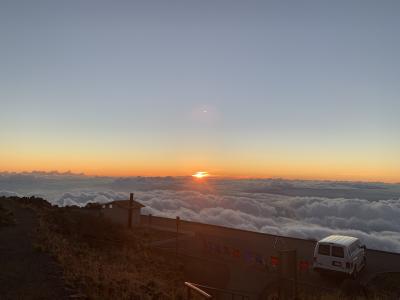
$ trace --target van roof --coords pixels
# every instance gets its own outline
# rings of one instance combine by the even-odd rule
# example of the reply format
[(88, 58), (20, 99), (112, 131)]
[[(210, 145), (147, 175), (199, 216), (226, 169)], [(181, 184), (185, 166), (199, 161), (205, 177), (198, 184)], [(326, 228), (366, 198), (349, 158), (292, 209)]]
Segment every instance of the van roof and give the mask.
[(333, 235), (326, 237), (318, 242), (320, 243), (328, 243), (337, 244), (345, 246), (349, 246), (350, 245), (354, 242), (358, 240), (358, 238), (348, 236), (336, 235)]

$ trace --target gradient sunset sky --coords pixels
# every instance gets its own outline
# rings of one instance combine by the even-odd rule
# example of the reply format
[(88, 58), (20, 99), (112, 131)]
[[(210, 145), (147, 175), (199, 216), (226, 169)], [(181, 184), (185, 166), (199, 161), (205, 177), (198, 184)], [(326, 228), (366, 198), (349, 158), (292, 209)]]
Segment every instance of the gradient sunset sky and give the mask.
[(189, 1), (13, 1), (0, 2), (0, 171), (67, 170), (89, 174), (118, 176), (139, 175), (190, 175), (198, 171), (206, 171), (216, 176), (272, 177), (400, 182), (400, 1)]

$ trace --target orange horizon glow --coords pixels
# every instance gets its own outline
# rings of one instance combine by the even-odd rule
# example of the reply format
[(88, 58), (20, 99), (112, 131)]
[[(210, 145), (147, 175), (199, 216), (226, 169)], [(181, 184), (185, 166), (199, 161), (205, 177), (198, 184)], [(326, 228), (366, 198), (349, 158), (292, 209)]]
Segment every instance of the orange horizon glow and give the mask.
[[(272, 170), (263, 172), (260, 171), (243, 173), (236, 170), (230, 170), (213, 172), (213, 177), (239, 179), (266, 179), (277, 178), (291, 180), (303, 180), (352, 181), (373, 182), (396, 183), (400, 183), (400, 178), (393, 173), (392, 176), (380, 176), (376, 174), (359, 171), (359, 172), (344, 171), (331, 174), (309, 170), (301, 172), (290, 172), (288, 169), (287, 172), (280, 172), (271, 168)], [(69, 171), (74, 174), (78, 174), (82, 173), (87, 176), (123, 177), (137, 176), (150, 177), (178, 176), (190, 176), (197, 179), (202, 179), (211, 175), (207, 172), (202, 171), (193, 173), (185, 169), (172, 171), (168, 169), (162, 169), (156, 170), (153, 168), (145, 169), (133, 168), (129, 170), (128, 169), (96, 168), (67, 168), (64, 166), (60, 168), (40, 168), (40, 166), (29, 168), (14, 168), (0, 169), (0, 172), (14, 172), (19, 173), (24, 172), (41, 171), (48, 172), (57, 171), (61, 173)]]
[(340, 155), (325, 157), (299, 155), (297, 159), (285, 154), (277, 154), (272, 152), (267, 155), (253, 154), (243, 158), (233, 152), (225, 153), (205, 153), (201, 154), (189, 153), (176, 154), (171, 151), (166, 159), (164, 153), (148, 153), (141, 151), (132, 152), (127, 150), (101, 149), (97, 147), (91, 150), (73, 149), (45, 149), (48, 151), (33, 147), (19, 147), (15, 152), (10, 152), (0, 149), (0, 171), (17, 172), (30, 172), (35, 170), (64, 172), (69, 170), (74, 173), (83, 173), (89, 176), (127, 177), (132, 176), (188, 176), (195, 175), (198, 170), (207, 170), (207, 175), (230, 178), (283, 178), (291, 180), (299, 179), (312, 180), (354, 181), (400, 183), (400, 165), (388, 156), (382, 156), (377, 160), (373, 161), (366, 155), (361, 155), (348, 157)]

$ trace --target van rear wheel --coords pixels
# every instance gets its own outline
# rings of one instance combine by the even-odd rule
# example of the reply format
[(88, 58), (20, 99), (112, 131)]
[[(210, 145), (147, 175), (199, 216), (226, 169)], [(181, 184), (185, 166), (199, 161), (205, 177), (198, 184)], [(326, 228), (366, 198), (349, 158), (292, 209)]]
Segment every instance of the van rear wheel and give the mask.
[(352, 279), (356, 279), (358, 275), (357, 267), (355, 264), (353, 271), (352, 271), (350, 276), (351, 276)]

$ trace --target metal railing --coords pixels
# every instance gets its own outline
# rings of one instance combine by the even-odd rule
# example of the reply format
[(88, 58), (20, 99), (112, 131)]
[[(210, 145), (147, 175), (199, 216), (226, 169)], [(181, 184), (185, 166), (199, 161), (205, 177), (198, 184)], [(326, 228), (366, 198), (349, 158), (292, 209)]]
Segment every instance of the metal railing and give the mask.
[(185, 282), (184, 284), (186, 288), (187, 292), (187, 299), (192, 299), (193, 293), (196, 294), (205, 299), (211, 299), (212, 297), (212, 296), (203, 290), (196, 286), (192, 283), (188, 282)]
[(244, 300), (249, 300), (253, 296), (257, 296), (250, 293), (244, 291), (218, 288), (199, 284), (189, 282), (185, 282), (186, 291), (188, 300), (194, 299), (194, 295), (198, 295), (203, 299), (229, 299), (233, 300), (237, 299)]

